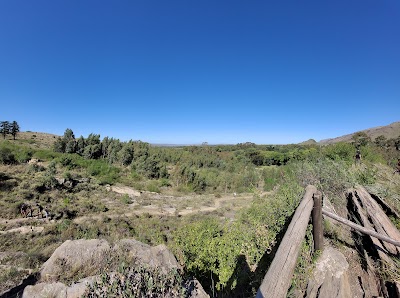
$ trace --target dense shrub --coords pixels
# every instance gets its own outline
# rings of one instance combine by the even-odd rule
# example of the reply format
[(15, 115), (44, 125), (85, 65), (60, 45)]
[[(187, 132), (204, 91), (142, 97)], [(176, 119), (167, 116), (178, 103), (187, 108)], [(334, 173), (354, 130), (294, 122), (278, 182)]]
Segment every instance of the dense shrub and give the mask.
[(0, 149), (0, 163), (5, 164), (14, 164), (16, 161), (15, 155), (14, 154), (10, 148), (5, 146), (1, 146)]
[(158, 269), (134, 264), (128, 266), (122, 262), (117, 272), (106, 272), (100, 275), (100, 281), (95, 282), (93, 285), (89, 285), (83, 296), (88, 298), (103, 297), (186, 297), (186, 292), (185, 283), (182, 277), (176, 270), (165, 273)]

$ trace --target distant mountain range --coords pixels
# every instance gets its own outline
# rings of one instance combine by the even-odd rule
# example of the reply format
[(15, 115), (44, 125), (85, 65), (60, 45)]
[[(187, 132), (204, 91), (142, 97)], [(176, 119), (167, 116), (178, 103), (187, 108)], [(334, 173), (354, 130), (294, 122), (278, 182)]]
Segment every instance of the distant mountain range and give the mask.
[[(395, 122), (386, 126), (380, 126), (363, 130), (361, 131), (365, 133), (373, 140), (377, 137), (381, 135), (385, 136), (387, 139), (396, 138), (400, 135), (400, 122)], [(334, 138), (322, 140), (318, 143), (323, 145), (327, 144), (331, 144), (339, 142), (349, 142), (352, 140), (352, 136), (359, 131), (349, 134)]]

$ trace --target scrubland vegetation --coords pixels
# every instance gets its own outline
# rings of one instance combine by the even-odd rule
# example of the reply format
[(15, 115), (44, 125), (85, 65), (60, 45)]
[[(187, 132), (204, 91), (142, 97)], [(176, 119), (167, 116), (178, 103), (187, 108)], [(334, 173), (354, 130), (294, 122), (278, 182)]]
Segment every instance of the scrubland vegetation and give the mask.
[[(339, 143), (322, 147), (317, 144), (272, 146), (248, 143), (222, 146), (155, 147), (140, 141), (123, 142), (107, 137), (101, 140), (99, 135), (94, 134), (76, 139), (72, 131), (67, 129), (63, 137), (56, 139), (52, 148), (40, 149), (32, 135), (30, 143), (25, 140), (5, 140), (0, 143), (0, 205), (1, 229), (10, 228), (10, 223), (5, 223), (19, 217), (19, 208), (23, 202), (39, 203), (48, 208), (54, 220), (46, 225), (42, 234), (24, 234), (12, 233), (0, 235), (0, 252), (21, 252), (28, 268), (37, 269), (64, 240), (84, 238), (105, 238), (109, 240), (131, 237), (148, 244), (164, 243), (172, 250), (184, 269), (184, 275), (196, 277), (210, 295), (247, 297), (254, 295), (259, 286), (288, 223), (300, 200), (306, 185), (314, 184), (334, 206), (339, 213), (343, 211), (346, 204), (344, 194), (345, 190), (359, 184), (372, 188), (378, 193), (384, 194), (395, 210), (400, 211), (400, 178), (392, 174), (395, 163), (399, 157), (400, 137), (393, 140), (377, 139), (373, 141), (361, 133), (355, 135), (352, 143)], [(252, 199), (248, 206), (235, 210), (217, 210), (203, 214), (194, 212), (187, 216), (162, 215), (143, 212), (128, 216), (108, 216), (110, 212), (123, 214), (126, 208), (131, 208), (133, 198), (106, 190), (109, 185), (124, 185), (143, 192), (139, 203), (146, 205), (147, 198), (157, 193), (166, 198), (181, 197), (185, 200), (218, 198), (236, 193), (235, 200), (240, 200), (242, 194), (250, 195)], [(293, 288), (302, 288), (313, 259), (311, 232), (307, 233), (293, 283)], [(356, 148), (361, 149), (362, 163), (355, 166), (354, 157)], [(2, 264), (13, 265), (16, 259), (11, 256), (7, 259), (1, 260)], [(77, 221), (80, 217), (98, 215), (87, 221)], [(43, 222), (31, 220), (30, 225), (42, 225)], [(15, 228), (25, 223), (14, 222)], [(26, 163), (34, 158), (36, 162)]]

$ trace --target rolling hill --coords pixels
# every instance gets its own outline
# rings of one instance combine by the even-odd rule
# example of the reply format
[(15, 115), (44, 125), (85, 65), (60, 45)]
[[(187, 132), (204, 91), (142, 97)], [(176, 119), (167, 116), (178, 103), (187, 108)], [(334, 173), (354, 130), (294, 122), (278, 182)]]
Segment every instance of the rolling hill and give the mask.
[[(387, 139), (396, 138), (400, 135), (400, 120), (399, 122), (395, 122), (386, 126), (380, 126), (363, 130), (361, 131), (365, 133), (373, 140), (377, 137), (381, 135), (385, 136)], [(355, 133), (344, 135), (339, 137), (328, 139), (326, 139), (319, 141), (319, 144), (325, 145), (327, 144), (331, 144), (341, 142), (349, 142), (352, 140), (352, 136), (358, 132), (353, 132)]]

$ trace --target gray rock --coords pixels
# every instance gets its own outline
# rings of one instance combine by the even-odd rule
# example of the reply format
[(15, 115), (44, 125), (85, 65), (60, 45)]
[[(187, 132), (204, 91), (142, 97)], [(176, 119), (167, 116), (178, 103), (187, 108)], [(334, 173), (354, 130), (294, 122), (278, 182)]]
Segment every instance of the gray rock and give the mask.
[[(71, 277), (71, 279), (78, 274), (81, 276), (97, 274), (98, 270), (107, 266), (107, 262), (104, 262), (110, 254), (121, 256), (123, 258), (134, 260), (139, 264), (155, 267), (166, 273), (172, 269), (179, 269), (180, 267), (175, 257), (164, 244), (153, 247), (132, 239), (123, 239), (116, 242), (112, 249), (110, 245), (106, 240), (82, 240), (68, 240), (55, 250), (52, 256), (42, 265), (40, 283), (25, 288), (23, 297), (45, 297), (68, 298), (77, 298), (82, 296), (86, 289), (88, 284), (92, 284), (100, 276), (93, 276), (82, 279), (70, 286), (60, 282), (60, 277), (66, 278)], [(190, 282), (191, 293), (191, 297), (204, 298), (209, 297), (197, 280)]]
[(88, 285), (92, 285), (95, 281), (99, 279), (99, 277), (97, 276), (91, 276), (93, 277), (88, 277), (83, 279), (67, 288), (67, 298), (78, 298), (82, 297)]
[(307, 293), (306, 297), (311, 298), (321, 297), (340, 298), (351, 298), (352, 296), (348, 276), (348, 271), (349, 265), (342, 253), (331, 247), (326, 247), (316, 264), (316, 267), (310, 280), (307, 287)]
[(204, 289), (200, 283), (197, 279), (195, 279), (191, 281), (188, 286), (188, 289), (190, 293), (190, 298), (209, 298), (210, 296), (206, 293)]
[(98, 279), (98, 276), (94, 276), (83, 279), (76, 283), (68, 287), (64, 284), (60, 282), (48, 283), (40, 283), (33, 286), (27, 286), (23, 293), (23, 298), (41, 298), (45, 297), (66, 298), (78, 298), (82, 297), (86, 289), (89, 284), (93, 284), (96, 279)]
[(33, 286), (27, 286), (24, 290), (22, 297), (23, 298), (39, 298), (46, 297), (63, 298), (67, 298), (67, 288), (65, 284), (58, 282), (54, 282), (56, 283), (40, 283)]
[(155, 267), (159, 267), (164, 273), (174, 268), (176, 269), (180, 268), (180, 267), (175, 257), (168, 249), (165, 245), (160, 245), (153, 247), (132, 239), (122, 239), (115, 244), (114, 250), (121, 250), (127, 252), (129, 258), (134, 258), (140, 263)]
[(59, 279), (59, 276), (63, 275), (67, 272), (79, 272), (77, 271), (90, 272), (95, 271), (100, 266), (99, 261), (104, 259), (106, 255), (110, 250), (110, 246), (106, 240), (101, 240), (95, 239), (89, 240), (82, 239), (73, 241), (68, 240), (55, 250), (51, 257), (43, 264), (41, 272), (41, 281), (55, 281)]

